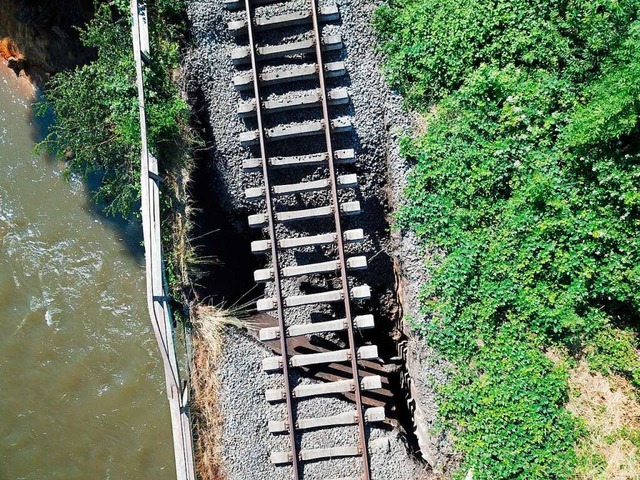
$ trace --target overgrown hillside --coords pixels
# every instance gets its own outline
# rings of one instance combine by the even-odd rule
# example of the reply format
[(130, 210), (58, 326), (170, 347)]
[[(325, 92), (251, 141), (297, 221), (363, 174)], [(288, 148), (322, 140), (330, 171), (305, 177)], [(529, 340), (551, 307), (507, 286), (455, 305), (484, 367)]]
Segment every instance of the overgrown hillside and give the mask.
[[(44, 144), (50, 151), (67, 160), (67, 173), (85, 176), (97, 173), (103, 178), (94, 193), (97, 201), (104, 202), (107, 213), (130, 216), (139, 197), (139, 157), (140, 135), (136, 73), (132, 47), (130, 9), (128, 0), (95, 0), (95, 16), (79, 33), (83, 45), (96, 51), (96, 59), (73, 70), (65, 70), (53, 76), (46, 87), (43, 109), (52, 108), (57, 120)], [(184, 158), (183, 146), (189, 119), (189, 107), (181, 97), (173, 75), (179, 64), (179, 43), (183, 37), (183, 1), (153, 0), (148, 3), (152, 65), (145, 75), (146, 102), (149, 142), (154, 153), (158, 158), (164, 172), (178, 169)]]
[(569, 380), (584, 364), (593, 379), (601, 374), (636, 387), (623, 389), (630, 403), (637, 402), (640, 373), (638, 346), (640, 294), (640, 25), (638, 0), (550, 1), (392, 0), (375, 15), (382, 50), (387, 56), (387, 78), (405, 97), (407, 106), (425, 115), (426, 132), (405, 141), (404, 153), (416, 161), (397, 226), (417, 231), (430, 253), (428, 260), (432, 279), (423, 289), (424, 318), (413, 321), (428, 342), (456, 365), (450, 384), (439, 393), (442, 424), (455, 434), (457, 447), (464, 455), (461, 477), (472, 467), (475, 479), (639, 478), (640, 421), (636, 419), (612, 432), (609, 445), (623, 438), (625, 462), (611, 477), (611, 457), (595, 444), (595, 427), (577, 409), (567, 410), (567, 402), (584, 393), (569, 389)]

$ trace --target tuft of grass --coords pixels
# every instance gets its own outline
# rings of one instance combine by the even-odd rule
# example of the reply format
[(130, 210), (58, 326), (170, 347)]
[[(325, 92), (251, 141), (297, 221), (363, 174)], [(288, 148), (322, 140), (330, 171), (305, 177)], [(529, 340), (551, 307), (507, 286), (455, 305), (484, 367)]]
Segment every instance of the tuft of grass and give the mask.
[(167, 279), (170, 292), (175, 301), (188, 303), (194, 290), (194, 285), (205, 275), (206, 267), (214, 263), (214, 259), (202, 256), (193, 245), (192, 241), (194, 226), (193, 217), (196, 211), (189, 190), (192, 180), (194, 162), (185, 148), (181, 155), (183, 166), (171, 172), (167, 172), (162, 200), (162, 212), (164, 219), (162, 226), (163, 245)]
[(608, 326), (601, 331), (598, 332), (590, 342), (586, 350), (588, 363), (592, 369), (600, 372), (605, 375), (613, 373), (623, 376), (631, 381), (636, 388), (640, 387), (640, 356), (638, 352), (638, 333)]
[(640, 400), (636, 391), (627, 378), (612, 374), (606, 377), (599, 372), (590, 371), (587, 360), (581, 360), (570, 372), (569, 382), (570, 390), (567, 409), (582, 420), (585, 433), (577, 443), (578, 464), (574, 478), (582, 480), (636, 480), (640, 478)]
[(220, 306), (200, 305), (193, 308), (191, 312), (193, 356), (193, 362), (191, 370), (192, 404), (192, 412), (194, 424), (196, 463), (197, 475), (200, 480), (220, 480), (226, 477), (223, 466), (221, 440), (223, 423), (218, 396), (219, 389), (218, 366), (223, 350), (223, 331), (229, 327), (245, 328), (247, 324), (235, 313), (241, 313), (234, 309), (225, 309)]
[(208, 349), (217, 357), (220, 355), (221, 351), (223, 330), (229, 327), (245, 328), (247, 325), (233, 308), (227, 310), (221, 306), (207, 305), (200, 305), (195, 307), (192, 322), (194, 337), (198, 337), (205, 342)]

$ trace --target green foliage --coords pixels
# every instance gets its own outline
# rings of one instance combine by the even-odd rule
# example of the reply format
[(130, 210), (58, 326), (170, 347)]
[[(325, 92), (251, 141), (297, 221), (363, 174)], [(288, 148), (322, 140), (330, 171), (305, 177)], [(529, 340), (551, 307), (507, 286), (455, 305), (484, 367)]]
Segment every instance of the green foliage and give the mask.
[(444, 401), (440, 404), (440, 414), (451, 429), (459, 431), (458, 447), (466, 453), (465, 463), (459, 472), (462, 479), (471, 466), (474, 470), (474, 478), (480, 480), (507, 479), (556, 479), (569, 478), (576, 460), (573, 444), (577, 437), (574, 421), (565, 410), (567, 373), (566, 369), (554, 366), (536, 346), (534, 339), (527, 335), (525, 325), (512, 325), (501, 330), (490, 345), (483, 346), (472, 364), (461, 367), (458, 375), (443, 390)]
[(475, 337), (491, 337), (507, 317), (526, 323), (533, 332), (574, 344), (609, 321), (602, 303), (605, 295), (610, 306), (632, 311), (640, 307), (639, 273), (636, 259), (640, 258), (640, 245), (637, 240), (637, 213), (634, 198), (619, 200), (621, 190), (634, 192), (633, 182), (640, 173), (639, 155), (635, 153), (622, 164), (611, 152), (598, 163), (572, 158), (558, 148), (557, 135), (566, 123), (572, 95), (568, 83), (540, 70), (530, 74), (511, 66), (501, 70), (483, 66), (456, 92), (442, 102), (429, 118), (429, 133), (404, 150), (419, 159), (406, 194), (407, 203), (398, 220), (423, 235), (428, 243), (448, 251), (424, 293), (432, 312), (439, 313), (429, 327), (441, 346), (449, 355), (466, 345), (465, 352), (473, 354)]
[(638, 354), (638, 343), (635, 335), (631, 332), (613, 328), (607, 327), (598, 332), (591, 340), (588, 350), (587, 359), (591, 368), (605, 374), (615, 373), (629, 378), (636, 387), (640, 387), (640, 358)]
[(587, 84), (582, 95), (587, 101), (578, 105), (571, 118), (571, 122), (564, 134), (568, 147), (587, 147), (612, 141), (623, 135), (629, 135), (636, 126), (640, 107), (640, 28), (640, 22), (636, 21), (631, 24), (628, 36), (612, 54), (604, 60), (600, 75), (594, 82)]
[(590, 478), (599, 479), (606, 469), (608, 464), (606, 457), (595, 449), (584, 449), (587, 450), (581, 453), (576, 469), (576, 478), (584, 478), (587, 474), (586, 478)]
[[(97, 172), (102, 174), (102, 182), (95, 192), (96, 200), (106, 203), (106, 212), (128, 216), (139, 196), (139, 159), (140, 135), (137, 93), (128, 2), (96, 2), (95, 16), (82, 32), (82, 41), (86, 47), (95, 49), (96, 59), (87, 65), (54, 75), (47, 86), (45, 103), (40, 106), (42, 111), (51, 108), (57, 119), (43, 145), (51, 152), (67, 159), (67, 175), (78, 174), (84, 176)], [(178, 67), (179, 8), (182, 3), (159, 0), (150, 3), (150, 32), (153, 67), (145, 72), (149, 142), (159, 159), (167, 163), (176, 157), (175, 153), (188, 118), (188, 106), (181, 98), (171, 76), (174, 69)]]
[(431, 100), (437, 100), (462, 84), (468, 74), (485, 62), (502, 67), (512, 63), (517, 66), (543, 68), (552, 71), (565, 69), (577, 78), (587, 74), (605, 53), (618, 44), (630, 21), (637, 18), (637, 0), (597, 0), (588, 2), (581, 0), (499, 0), (492, 2), (477, 0), (391, 0), (376, 12), (375, 23), (381, 38), (381, 48), (388, 58), (386, 72), (391, 84), (399, 89), (411, 106), (423, 109)]
[(618, 437), (628, 440), (631, 443), (638, 449), (640, 450), (640, 429), (631, 427), (625, 427), (627, 426), (621, 428), (618, 432)]
[(417, 231), (431, 251), (444, 253), (430, 262), (431, 280), (424, 287), (421, 298), (426, 320), (413, 322), (430, 343), (457, 365), (451, 384), (441, 391), (441, 414), (446, 425), (457, 430), (456, 445), (465, 455), (464, 468), (474, 467), (474, 479), (569, 479), (578, 461), (572, 450), (579, 428), (562, 409), (568, 391), (565, 371), (553, 367), (541, 351), (556, 344), (586, 354), (592, 369), (625, 375), (638, 385), (639, 364), (637, 332), (640, 310), (640, 148), (639, 135), (640, 67), (639, 0), (551, 1), (498, 0), (490, 3), (474, 1), (392, 0), (376, 14), (375, 21), (387, 58), (386, 75), (411, 106), (425, 112), (427, 131), (422, 137), (403, 140), (403, 154), (417, 160), (406, 189), (406, 202), (398, 214), (398, 226)]

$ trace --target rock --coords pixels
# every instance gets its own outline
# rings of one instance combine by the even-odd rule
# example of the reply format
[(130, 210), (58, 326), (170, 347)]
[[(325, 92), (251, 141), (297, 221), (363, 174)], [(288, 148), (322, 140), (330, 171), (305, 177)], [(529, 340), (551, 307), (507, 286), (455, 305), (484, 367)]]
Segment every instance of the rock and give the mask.
[(7, 64), (9, 68), (10, 68), (19, 76), (21, 72), (25, 69), (26, 65), (26, 62), (24, 58), (22, 58), (18, 57), (18, 58), (12, 56), (7, 59)]
[(372, 453), (377, 454), (386, 454), (390, 452), (390, 440), (386, 436), (381, 438), (375, 439), (369, 442), (369, 447)]

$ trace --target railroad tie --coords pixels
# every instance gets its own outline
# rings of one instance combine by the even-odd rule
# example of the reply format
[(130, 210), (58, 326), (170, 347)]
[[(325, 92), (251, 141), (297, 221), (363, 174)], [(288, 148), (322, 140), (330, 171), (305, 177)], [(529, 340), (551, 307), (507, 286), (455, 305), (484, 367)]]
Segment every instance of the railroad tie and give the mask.
[[(331, 382), (297, 386), (292, 391), (292, 396), (297, 399), (351, 392), (355, 391), (355, 380), (340, 380)], [(360, 384), (360, 390), (374, 390), (382, 388), (382, 378), (377, 375), (362, 377)], [(265, 394), (266, 400), (271, 403), (276, 403), (284, 401), (286, 397), (286, 390), (277, 388), (275, 389), (266, 389)]]
[[(337, 233), (324, 234), (281, 239), (277, 241), (278, 248), (282, 250), (292, 248), (296, 248), (332, 244), (336, 243), (337, 237)], [(271, 240), (258, 240), (251, 243), (251, 251), (256, 254), (267, 253), (271, 250), (272, 246)], [(361, 242), (364, 238), (364, 233), (362, 229), (355, 229), (353, 230), (348, 230), (344, 232), (344, 241), (350, 243)]]
[[(347, 300), (343, 289), (323, 292), (318, 293), (285, 297), (283, 303), (283, 307), (296, 307), (316, 304), (341, 302)], [(368, 300), (371, 295), (370, 287), (366, 285), (354, 287), (350, 290), (350, 298), (358, 300)], [(278, 303), (275, 297), (271, 297), (258, 300), (256, 305), (258, 311), (267, 311), (274, 310), (278, 307)]]
[[(309, 39), (281, 45), (257, 47), (257, 55), (260, 60), (269, 60), (278, 58), (289, 55), (296, 55), (312, 53), (315, 49), (315, 39)], [(231, 57), (232, 61), (235, 65), (241, 65), (251, 63), (251, 51), (249, 47), (238, 47), (232, 51)], [(340, 35), (331, 35), (323, 38), (322, 43), (322, 49), (325, 51), (340, 50), (342, 47), (342, 39)]]
[[(254, 20), (254, 30), (260, 32), (274, 29), (304, 25), (310, 25), (313, 19), (311, 10), (297, 12), (281, 15), (276, 15), (268, 17), (256, 17)], [(320, 7), (319, 20), (324, 23), (339, 20), (340, 16), (336, 5)], [(228, 29), (233, 36), (247, 35), (247, 22), (245, 18), (241, 20), (228, 22)]]
[[(312, 64), (308, 65), (293, 65), (262, 72), (259, 73), (260, 82), (266, 87), (293, 82), (298, 82), (312, 80), (317, 77), (319, 68), (317, 64)], [(253, 90), (253, 71), (248, 71), (234, 76), (233, 83), (236, 90), (241, 91), (248, 91)], [(323, 67), (326, 78), (337, 78), (346, 75), (346, 68), (344, 62), (339, 61), (326, 63)]]
[[(307, 108), (317, 107), (321, 105), (323, 93), (317, 90), (313, 92), (301, 95), (286, 96), (273, 100), (269, 100), (262, 102), (262, 109), (264, 113), (269, 114), (279, 113)], [(336, 88), (327, 92), (328, 102), (330, 106), (349, 104), (349, 96), (347, 88)], [(254, 98), (250, 100), (242, 101), (238, 106), (237, 113), (240, 118), (251, 118), (256, 116), (256, 102)]]
[[(321, 135), (325, 132), (326, 128), (324, 120), (296, 123), (280, 125), (264, 130), (265, 140), (269, 142), (287, 140), (301, 137)], [(351, 131), (353, 126), (350, 118), (343, 116), (329, 121), (331, 131), (335, 133), (342, 133)], [(260, 132), (256, 130), (252, 131), (242, 132), (239, 137), (241, 144), (246, 147), (260, 144)]]
[[(306, 167), (325, 166), (329, 160), (329, 155), (325, 152), (311, 154), (285, 157), (271, 157), (267, 159), (269, 167), (273, 168)], [(355, 154), (353, 149), (345, 149), (343, 150), (337, 150), (333, 152), (334, 163), (338, 165), (355, 164)], [(262, 160), (258, 158), (252, 158), (243, 162), (243, 169), (251, 171), (255, 171), (262, 168)]]
[[(291, 277), (321, 273), (327, 273), (336, 272), (341, 268), (341, 264), (339, 260), (330, 260), (332, 261), (314, 263), (303, 265), (299, 265), (282, 268), (281, 272), (283, 277)], [(267, 268), (254, 271), (254, 280), (258, 283), (268, 282), (273, 280), (274, 276), (274, 272), (273, 268)], [(352, 257), (347, 259), (347, 268), (350, 270), (361, 270), (367, 268), (367, 261), (365, 256)]]
[[(276, 185), (272, 187), (272, 196), (294, 194), (322, 190), (326, 190), (331, 188), (331, 178), (321, 180), (309, 181), (291, 184)], [(357, 175), (352, 174), (338, 176), (338, 184), (339, 188), (358, 187)], [(265, 195), (265, 190), (262, 185), (261, 187), (253, 187), (245, 190), (245, 197), (249, 200), (255, 200), (262, 199)]]
[[(326, 206), (280, 212), (275, 213), (273, 220), (275, 222), (283, 223), (307, 220), (334, 216), (334, 209), (331, 204)], [(253, 228), (261, 228), (269, 225), (269, 217), (268, 213), (251, 214), (248, 218), (249, 226)], [(340, 212), (345, 215), (355, 215), (361, 213), (360, 201), (354, 201), (352, 202), (345, 202), (340, 205)]]
[[(381, 389), (383, 382), (375, 363), (378, 359), (377, 345), (356, 345), (356, 333), (375, 328), (374, 315), (353, 313), (371, 297), (370, 286), (353, 284), (348, 275), (367, 268), (367, 257), (345, 253), (345, 245), (355, 245), (365, 239), (363, 229), (342, 229), (342, 218), (361, 213), (361, 203), (355, 199), (347, 201), (341, 192), (358, 187), (358, 175), (348, 172), (339, 174), (336, 169), (355, 164), (355, 149), (333, 149), (333, 137), (354, 130), (350, 116), (330, 116), (329, 108), (349, 104), (349, 93), (346, 87), (327, 88), (326, 81), (347, 75), (344, 61), (325, 62), (323, 55), (343, 49), (341, 35), (320, 35), (320, 25), (341, 18), (336, 5), (317, 6), (317, 0), (309, 0), (308, 8), (283, 14), (255, 16), (254, 7), (272, 4), (278, 0), (222, 0), (229, 10), (245, 9), (246, 16), (228, 23), (228, 30), (240, 43), (231, 53), (232, 64), (244, 69), (233, 78), (234, 89), (251, 97), (239, 101), (237, 112), (239, 117), (255, 123), (239, 136), (240, 145), (260, 153), (242, 163), (246, 172), (260, 172), (261, 185), (252, 186), (244, 191), (246, 200), (259, 202), (263, 210), (248, 216), (249, 227), (267, 230), (267, 238), (253, 241), (250, 248), (254, 254), (269, 254), (270, 264), (254, 271), (255, 282), (271, 284), (270, 296), (257, 301), (258, 312), (274, 312), (278, 325), (262, 328), (259, 333), (260, 341), (278, 343), (277, 355), (263, 359), (263, 371), (282, 374), (285, 387), (265, 390), (266, 402), (286, 404), (286, 416), (268, 421), (269, 432), (288, 435), (290, 450), (271, 452), (271, 462), (276, 465), (293, 465), (293, 479), (300, 479), (300, 463), (346, 457), (359, 457), (363, 461), (354, 476), (335, 480), (360, 479), (371, 480), (365, 423), (385, 421), (385, 410), (379, 403), (364, 409), (361, 392)], [(359, 435), (355, 445), (300, 449), (298, 441), (302, 431), (355, 426)], [(297, 418), (294, 405), (299, 399), (340, 394), (354, 400), (355, 407), (334, 415)], [(329, 291), (296, 294), (282, 285), (307, 276), (325, 276), (338, 280)], [(339, 349), (321, 349), (311, 345), (304, 353), (294, 352), (289, 343), (300, 346), (305, 336), (339, 333), (346, 339)], [(331, 303), (342, 313), (322, 321), (290, 322), (291, 311)], [(299, 383), (290, 371), (313, 367), (341, 373), (343, 379), (311, 384)], [(309, 27), (309, 35), (300, 35), (304, 39), (280, 44), (266, 44), (260, 33)], [(325, 260), (317, 258), (307, 263), (297, 260), (284, 265), (282, 259), (286, 252), (330, 245), (324, 252)], [(296, 123), (283, 122), (283, 115), (294, 110), (297, 116), (321, 115)], [(324, 224), (326, 233), (303, 234), (299, 228)], [(308, 167), (323, 167), (325, 173), (308, 177)], [(315, 88), (295, 91), (300, 82), (315, 82)], [(297, 146), (296, 155), (284, 148), (285, 157), (276, 154), (284, 146)], [(360, 362), (368, 366), (369, 372), (359, 369)], [(288, 177), (275, 177), (277, 171), (286, 173)], [(264, 93), (276, 86), (276, 93)], [(303, 203), (310, 198), (315, 200), (310, 204)]]
[[(358, 413), (355, 409), (350, 411), (323, 417), (307, 418), (297, 419), (295, 428), (299, 430), (315, 429), (327, 427), (347, 425), (352, 425), (358, 423)], [(385, 417), (384, 407), (373, 407), (365, 410), (365, 421), (368, 423), (383, 421)], [(268, 428), (271, 433), (285, 433), (289, 431), (289, 426), (286, 420), (273, 420), (268, 422)]]
[[(297, 325), (292, 325), (287, 328), (285, 333), (288, 338), (305, 335), (342, 331), (347, 329), (347, 319), (333, 320)], [(356, 328), (362, 330), (374, 328), (374, 316), (370, 315), (360, 315), (355, 317), (354, 321)], [(279, 327), (268, 327), (260, 330), (259, 337), (262, 341), (267, 341), (279, 339), (281, 334)]]

